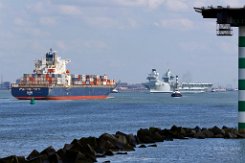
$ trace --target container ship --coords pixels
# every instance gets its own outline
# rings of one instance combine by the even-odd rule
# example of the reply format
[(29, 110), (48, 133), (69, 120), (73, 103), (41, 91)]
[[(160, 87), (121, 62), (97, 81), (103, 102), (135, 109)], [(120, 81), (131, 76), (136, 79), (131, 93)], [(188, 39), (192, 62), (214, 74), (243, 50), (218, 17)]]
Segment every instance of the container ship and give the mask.
[(41, 100), (71, 100), (94, 99), (106, 99), (111, 92), (115, 88), (116, 84), (115, 80), (110, 80), (107, 75), (80, 75), (70, 74), (70, 71), (66, 67), (70, 60), (61, 59), (56, 52), (51, 49), (46, 54), (45, 58), (40, 59), (35, 62), (35, 67), (32, 74), (24, 74), (18, 83), (13, 83), (11, 86), (11, 92), (14, 97), (20, 100), (28, 100), (32, 99)]

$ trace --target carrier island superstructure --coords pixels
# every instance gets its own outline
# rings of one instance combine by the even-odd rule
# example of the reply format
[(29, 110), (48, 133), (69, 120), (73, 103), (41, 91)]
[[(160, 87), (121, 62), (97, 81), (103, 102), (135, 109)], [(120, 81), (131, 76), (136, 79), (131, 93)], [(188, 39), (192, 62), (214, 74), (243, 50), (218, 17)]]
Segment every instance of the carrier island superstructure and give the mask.
[(155, 70), (157, 69), (152, 69), (152, 71), (147, 77), (148, 82), (142, 84), (152, 93), (169, 93), (173, 91), (174, 87), (173, 78), (175, 77), (171, 74), (170, 70), (167, 71), (163, 77), (161, 81), (161, 79), (159, 79), (159, 73)]
[[(150, 93), (168, 93), (173, 92), (176, 85), (176, 84), (174, 81), (174, 76), (168, 68), (167, 72), (163, 75), (162, 80), (159, 77), (159, 73), (155, 70), (157, 69), (152, 69), (152, 71), (147, 77), (148, 82), (143, 84), (148, 90), (149, 88)], [(208, 83), (192, 82), (193, 83), (186, 82), (182, 82), (178, 84), (178, 90), (184, 93), (196, 93), (205, 92), (211, 90), (212, 85), (213, 85), (212, 83)]]
[(70, 100), (93, 99), (105, 99), (116, 85), (116, 81), (108, 79), (107, 75), (80, 75), (70, 74), (70, 71), (66, 67), (70, 60), (61, 59), (56, 52), (51, 49), (46, 54), (45, 58), (36, 61), (34, 70), (32, 74), (24, 74), (18, 83), (12, 84), (11, 91), (13, 96), (20, 100), (26, 100), (34, 98), (38, 100)]

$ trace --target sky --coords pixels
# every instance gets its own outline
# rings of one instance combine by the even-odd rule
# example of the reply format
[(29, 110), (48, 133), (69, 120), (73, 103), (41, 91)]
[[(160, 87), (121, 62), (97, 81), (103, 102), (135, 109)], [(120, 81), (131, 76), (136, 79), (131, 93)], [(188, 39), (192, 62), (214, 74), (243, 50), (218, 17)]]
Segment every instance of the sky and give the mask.
[(221, 6), (242, 7), (245, 3), (241, 0), (124, 0), (16, 0), (0, 0), (0, 74), (5, 81), (14, 81), (25, 73), (32, 73), (34, 66), (34, 61), (43, 57), (50, 48), (56, 51), (63, 58), (72, 60), (67, 66), (71, 73), (76, 74), (107, 74), (110, 78), (130, 83), (139, 83), (146, 82), (146, 77), (154, 67), (162, 76), (169, 68), (174, 75), (179, 75), (179, 81), (202, 82), (209, 82), (219, 86), (228, 86), (237, 87), (238, 77), (238, 30), (233, 28), (233, 37), (220, 37), (216, 36), (216, 20), (212, 19), (203, 19), (201, 14), (195, 12), (193, 7), (209, 6), (223, 5)]

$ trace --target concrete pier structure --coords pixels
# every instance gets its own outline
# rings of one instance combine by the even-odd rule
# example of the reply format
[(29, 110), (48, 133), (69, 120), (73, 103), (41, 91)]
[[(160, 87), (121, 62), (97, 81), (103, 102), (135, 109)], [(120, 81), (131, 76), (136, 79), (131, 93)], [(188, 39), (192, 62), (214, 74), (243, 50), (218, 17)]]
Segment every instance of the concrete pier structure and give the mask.
[(204, 7), (198, 8), (199, 7), (194, 7), (195, 11), (202, 14), (203, 18), (212, 18), (217, 19), (217, 35), (220, 36), (232, 36), (232, 27), (238, 27), (239, 29), (239, 39), (238, 37), (239, 42), (238, 49), (239, 47), (238, 62), (238, 87), (239, 91), (238, 102), (238, 129), (240, 133), (245, 133), (245, 6), (241, 8), (232, 8), (229, 6), (225, 7), (219, 6), (216, 7), (210, 6), (206, 7)]
[(238, 125), (239, 131), (244, 133), (245, 131), (245, 26), (241, 26), (240, 28), (239, 26), (239, 60), (238, 65), (239, 69), (239, 73), (238, 77), (239, 81), (238, 80), (239, 96), (238, 108), (239, 114), (239, 120)]

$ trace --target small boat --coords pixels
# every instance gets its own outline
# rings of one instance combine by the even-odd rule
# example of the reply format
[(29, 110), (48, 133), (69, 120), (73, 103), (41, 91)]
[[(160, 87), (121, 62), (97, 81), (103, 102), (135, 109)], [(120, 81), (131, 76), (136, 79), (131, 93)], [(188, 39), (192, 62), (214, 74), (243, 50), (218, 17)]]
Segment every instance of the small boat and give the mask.
[(182, 97), (182, 93), (181, 95), (180, 91), (176, 90), (171, 94), (171, 97)]
[(176, 76), (176, 82), (175, 89), (171, 95), (171, 97), (182, 97), (182, 95), (178, 89), (178, 76)]
[(114, 89), (113, 88), (112, 93), (118, 93), (120, 92), (116, 89)]

